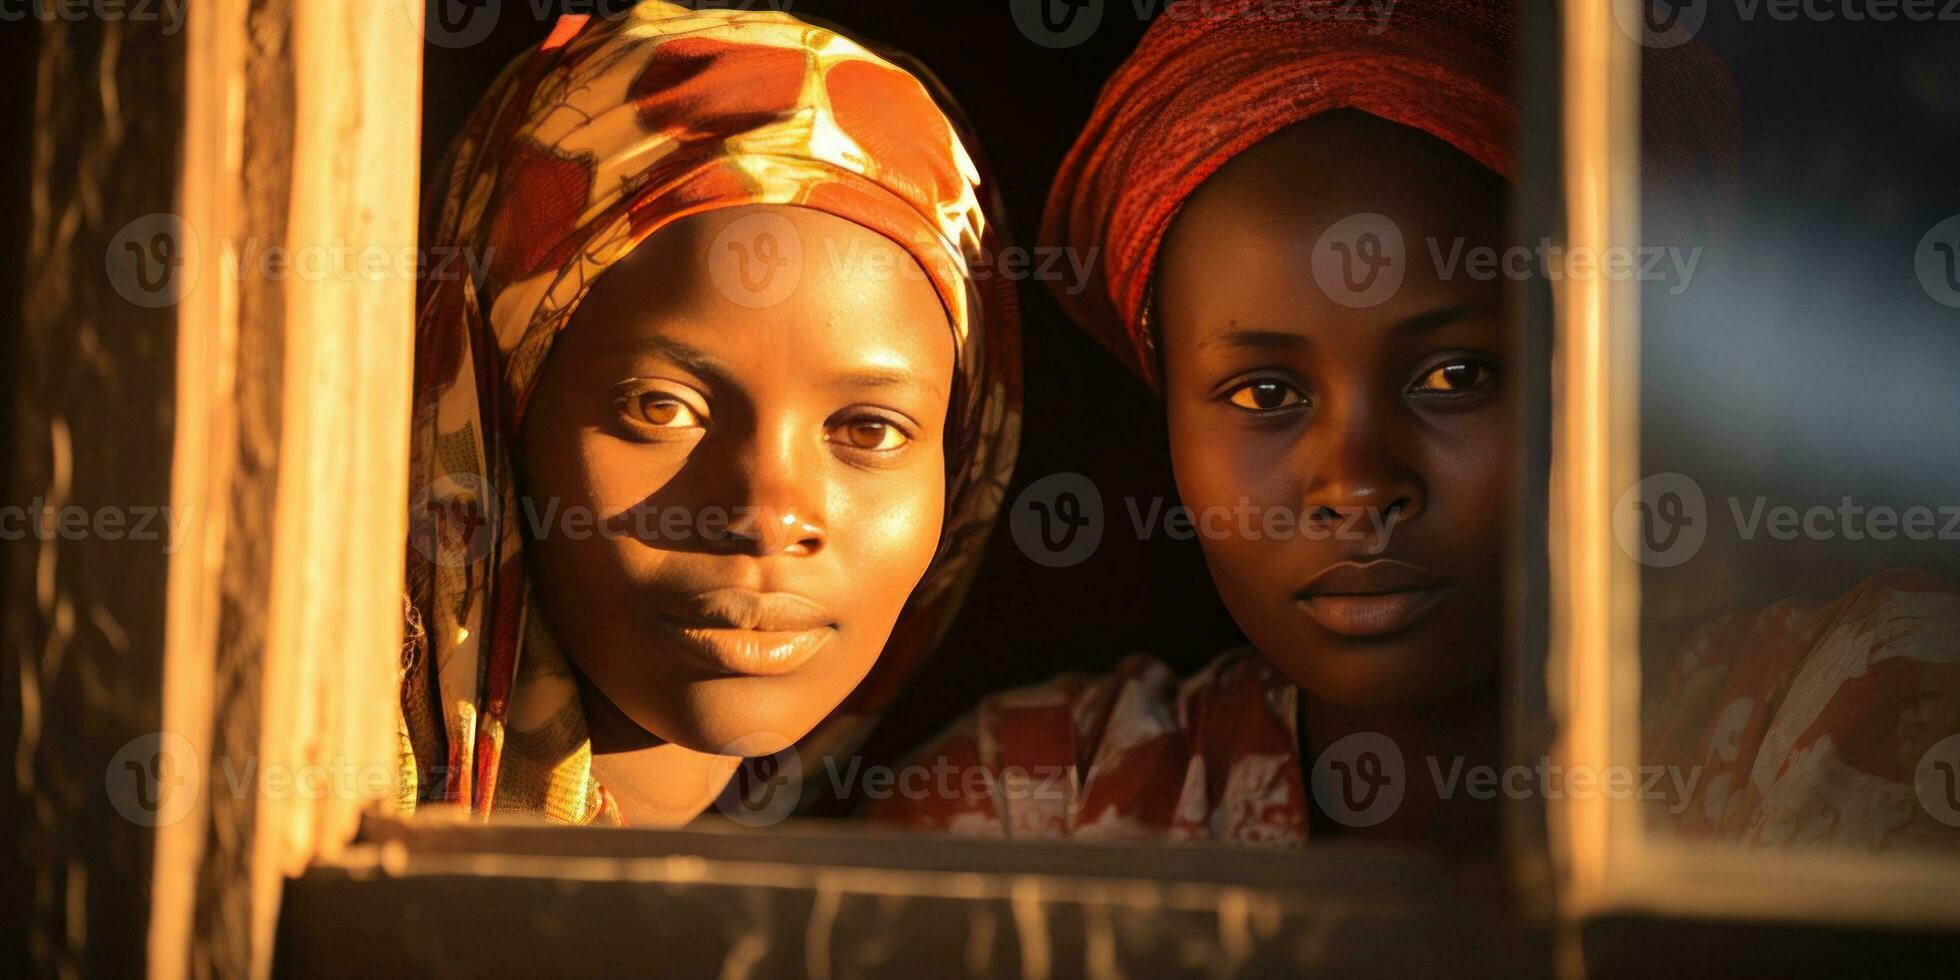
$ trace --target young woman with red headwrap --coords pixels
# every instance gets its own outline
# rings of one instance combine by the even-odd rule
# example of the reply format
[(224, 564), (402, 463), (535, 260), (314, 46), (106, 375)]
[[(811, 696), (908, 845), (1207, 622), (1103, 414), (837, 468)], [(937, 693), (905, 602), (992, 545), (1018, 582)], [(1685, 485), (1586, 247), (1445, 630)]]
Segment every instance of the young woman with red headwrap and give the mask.
[(1018, 418), (1017, 310), (1009, 287), (979, 266), (998, 251), (981, 172), (930, 81), (832, 31), (774, 11), (700, 10), (649, 0), (616, 18), (563, 17), (549, 39), (514, 62), (484, 97), (455, 146), (425, 241), (468, 258), (471, 273), (427, 279), (418, 323), (403, 709), (402, 809), (449, 803), (480, 819), (513, 815), (569, 823), (679, 824), (709, 806), (742, 758), (783, 751), (845, 752), (938, 637), (969, 581), (1014, 455)]
[[(1105, 676), (1074, 675), (991, 697), (918, 758), (983, 768), (998, 777), (985, 792), (955, 798), (895, 799), (875, 811), (883, 818), (989, 836), (1217, 840), (1289, 845), (1332, 833), (1469, 849), (1494, 845), (1494, 794), (1449, 791), (1449, 775), (1499, 765), (1497, 679), (1514, 429), (1502, 392), (1514, 370), (1505, 343), (1503, 277), (1466, 276), (1430, 253), (1504, 248), (1514, 159), (1513, 32), (1508, 3), (1447, 0), (1399, 3), (1387, 23), (1292, 16), (1288, 5), (1210, 0), (1170, 6), (1107, 86), (1054, 183), (1042, 237), (1104, 258), (1086, 290), (1056, 293), (1078, 323), (1163, 394), (1178, 493), (1194, 515), (1255, 513), (1254, 522), (1196, 522), (1215, 585), (1250, 642), (1183, 680), (1150, 656), (1134, 656)], [(1890, 570), (1832, 603), (1796, 602), (1726, 619), (1698, 636), (1653, 717), (1652, 751), (1700, 777), (1682, 789), (1674, 831), (1770, 844), (1796, 840), (1876, 848), (1953, 835), (1911, 802), (1913, 762), (1960, 720), (1960, 589), (1919, 571)], [(1643, 145), (1660, 190), (1693, 215), (1732, 165), (1733, 88), (1712, 55), (1690, 43), (1648, 60)], [(1045, 794), (1014, 774), (1067, 767), (1075, 778)]]

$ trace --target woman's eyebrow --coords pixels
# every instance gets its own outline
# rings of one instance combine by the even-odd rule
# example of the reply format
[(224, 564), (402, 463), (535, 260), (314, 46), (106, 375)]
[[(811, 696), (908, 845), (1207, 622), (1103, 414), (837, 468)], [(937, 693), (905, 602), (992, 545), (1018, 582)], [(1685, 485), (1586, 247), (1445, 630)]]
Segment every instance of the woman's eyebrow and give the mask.
[(1451, 324), (1467, 316), (1472, 310), (1466, 306), (1453, 306), (1434, 309), (1405, 319), (1394, 326), (1393, 330), (1399, 333), (1414, 333), (1434, 329)]
[(640, 354), (656, 356), (671, 361), (692, 372), (707, 378), (722, 380), (729, 378), (729, 372), (717, 359), (703, 351), (671, 338), (656, 335), (626, 338), (606, 345), (602, 350), (609, 355)]
[[(1223, 332), (1207, 337), (1199, 343), (1200, 348), (1224, 347), (1265, 351), (1290, 351), (1312, 347), (1312, 342), (1306, 335), (1289, 331), (1232, 327)], [(1407, 318), (1394, 324), (1391, 329), (1398, 333), (1415, 333), (1438, 328), (1457, 322), (1472, 312), (1469, 306), (1450, 306), (1427, 311)]]
[(874, 367), (840, 372), (832, 376), (831, 380), (834, 386), (864, 389), (912, 388), (938, 397), (945, 394), (939, 387), (914, 373), (905, 370)]
[(1287, 331), (1234, 328), (1206, 338), (1200, 344), (1200, 348), (1223, 347), (1256, 350), (1296, 350), (1312, 346), (1310, 340), (1303, 335)]

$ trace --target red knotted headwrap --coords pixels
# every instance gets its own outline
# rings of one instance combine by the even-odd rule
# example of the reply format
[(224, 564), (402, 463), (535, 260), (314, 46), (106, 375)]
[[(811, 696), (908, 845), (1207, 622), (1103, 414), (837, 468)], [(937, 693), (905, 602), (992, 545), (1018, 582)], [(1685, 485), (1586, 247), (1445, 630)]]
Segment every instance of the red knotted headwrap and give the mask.
[[(1284, 128), (1333, 109), (1351, 108), (1432, 134), (1508, 180), (1515, 178), (1515, 14), (1507, 0), (1403, 0), (1384, 11), (1367, 5), (1276, 3), (1266, 0), (1177, 0), (1154, 21), (1135, 51), (1104, 86), (1084, 131), (1065, 158), (1048, 197), (1041, 238), (1095, 257), (1087, 286), (1054, 291), (1076, 322), (1147, 382), (1158, 383), (1143, 318), (1151, 274), (1163, 236), (1185, 199), (1228, 160)], [(1726, 70), (1705, 48), (1690, 43), (1646, 53), (1643, 115), (1645, 152), (1661, 173), (1733, 174), (1735, 97)]]

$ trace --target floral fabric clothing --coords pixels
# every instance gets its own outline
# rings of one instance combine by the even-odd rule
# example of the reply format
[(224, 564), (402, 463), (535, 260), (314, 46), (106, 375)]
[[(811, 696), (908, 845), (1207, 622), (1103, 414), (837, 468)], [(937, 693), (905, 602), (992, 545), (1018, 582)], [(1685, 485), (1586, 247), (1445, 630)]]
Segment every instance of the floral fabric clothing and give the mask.
[(1697, 630), (1678, 655), (1648, 709), (1645, 752), (1653, 763), (1701, 769), (1684, 811), (1677, 816), (1653, 813), (1652, 825), (1661, 834), (1782, 848), (1835, 847), (1863, 850), (1960, 846), (1960, 806), (1941, 795), (1960, 793), (1937, 763), (1960, 763), (1960, 585), (1918, 569), (1897, 568), (1873, 576), (1834, 601), (1787, 599), (1754, 612), (1730, 614)]
[[(1915, 568), (1877, 573), (1834, 601), (1792, 599), (1711, 622), (1684, 646), (1646, 714), (1648, 763), (1700, 768), (1678, 816), (1656, 806), (1651, 823), (1658, 833), (1763, 847), (1840, 847), (1857, 850), (1960, 845), (1960, 801), (1947, 805), (1941, 793), (1960, 795), (1942, 761), (1960, 771), (1960, 586)], [(917, 766), (978, 767), (990, 776), (984, 785), (960, 782), (960, 794), (884, 799), (871, 812), (878, 819), (975, 836), (1093, 840), (1221, 840), (1251, 844), (1300, 845), (1308, 839), (1307, 786), (1297, 738), (1298, 690), (1252, 649), (1240, 647), (1182, 681), (1157, 659), (1135, 655), (1106, 675), (1065, 674), (1041, 684), (992, 696), (911, 760)], [(1064, 776), (1042, 793), (1045, 774)]]
[(1211, 839), (1282, 846), (1303, 844), (1307, 835), (1307, 804), (1295, 725), (1299, 691), (1250, 646), (1224, 653), (1197, 674), (1181, 680), (1160, 660), (1140, 654), (1128, 658), (1107, 675), (1064, 674), (1045, 683), (993, 695), (912, 760), (911, 765), (984, 770), (991, 777), (981, 792), (890, 797), (872, 808), (873, 818), (975, 836), (1116, 841)]

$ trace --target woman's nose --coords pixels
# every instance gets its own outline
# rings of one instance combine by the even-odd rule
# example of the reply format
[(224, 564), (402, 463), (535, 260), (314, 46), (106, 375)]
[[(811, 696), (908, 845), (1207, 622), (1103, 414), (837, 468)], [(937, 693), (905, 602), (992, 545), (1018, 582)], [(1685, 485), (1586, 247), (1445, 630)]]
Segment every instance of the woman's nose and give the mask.
[(735, 544), (737, 550), (758, 555), (788, 554), (813, 555), (824, 546), (827, 535), (821, 524), (806, 517), (796, 508), (777, 509), (766, 505), (756, 506), (739, 505), (732, 514), (728, 529), (729, 540)]
[(1302, 505), (1308, 519), (1332, 527), (1360, 531), (1376, 530), (1385, 536), (1392, 526), (1418, 518), (1426, 503), (1426, 491), (1404, 448), (1405, 441), (1387, 416), (1392, 410), (1367, 409), (1322, 416), (1313, 436), (1303, 441), (1294, 464), (1304, 476)]
[(827, 527), (820, 502), (824, 495), (821, 446), (800, 446), (801, 440), (789, 433), (765, 433), (759, 438), (748, 438), (735, 448), (730, 484), (724, 497), (730, 509), (725, 543), (731, 551), (756, 555), (812, 555), (823, 549), (827, 541)]

